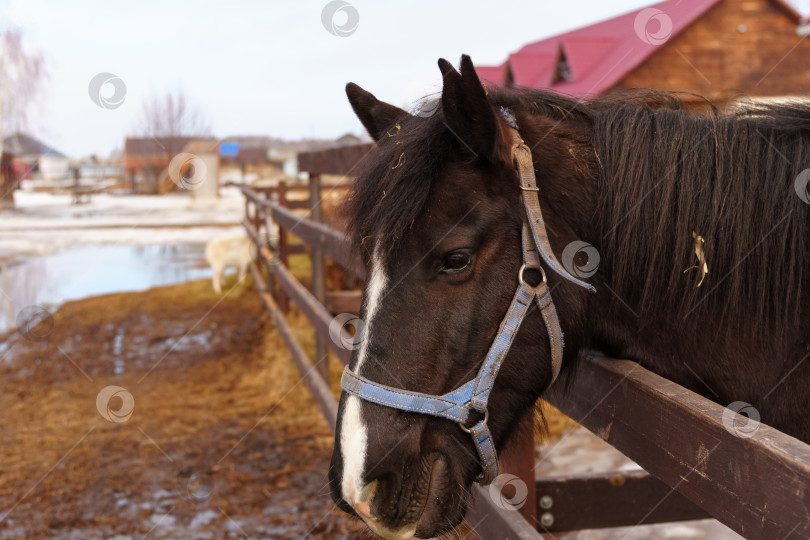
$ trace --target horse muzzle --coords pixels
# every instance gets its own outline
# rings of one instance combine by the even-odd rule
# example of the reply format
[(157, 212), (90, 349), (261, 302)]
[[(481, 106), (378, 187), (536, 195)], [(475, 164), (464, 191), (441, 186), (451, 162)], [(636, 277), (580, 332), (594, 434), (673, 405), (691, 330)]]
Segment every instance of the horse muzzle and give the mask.
[(447, 459), (437, 452), (420, 456), (418, 463), (403, 471), (401, 477), (390, 472), (379, 476), (364, 486), (357, 500), (347, 501), (353, 513), (360, 517), (373, 532), (385, 539), (431, 538), (455, 528), (462, 520), (466, 509), (461, 505), (462, 495), (452, 490), (459, 485), (453, 479)]

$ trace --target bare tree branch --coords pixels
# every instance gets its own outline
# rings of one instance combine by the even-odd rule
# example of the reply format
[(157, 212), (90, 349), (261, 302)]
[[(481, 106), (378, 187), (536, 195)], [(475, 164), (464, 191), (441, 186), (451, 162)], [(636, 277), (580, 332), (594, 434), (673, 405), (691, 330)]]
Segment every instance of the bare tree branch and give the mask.
[(18, 29), (11, 29), (4, 31), (0, 31), (0, 133), (8, 133), (22, 129), (25, 125), (28, 108), (38, 93), (46, 74), (42, 55), (38, 52), (30, 52), (25, 50), (22, 40), (22, 32)]
[(211, 132), (210, 126), (206, 123), (199, 109), (190, 104), (182, 90), (174, 94), (170, 92), (162, 96), (153, 96), (144, 102), (141, 122), (138, 130), (141, 135), (157, 138), (200, 137), (210, 136)]
[[(0, 157), (3, 153), (3, 141), (7, 134), (22, 130), (26, 125), (28, 109), (40, 90), (46, 75), (42, 53), (26, 51), (23, 44), (22, 33), (19, 29), (12, 28), (0, 32)], [(10, 162), (7, 157), (0, 171), (0, 206), (13, 206), (13, 191), (16, 187), (16, 182), (10, 175)]]

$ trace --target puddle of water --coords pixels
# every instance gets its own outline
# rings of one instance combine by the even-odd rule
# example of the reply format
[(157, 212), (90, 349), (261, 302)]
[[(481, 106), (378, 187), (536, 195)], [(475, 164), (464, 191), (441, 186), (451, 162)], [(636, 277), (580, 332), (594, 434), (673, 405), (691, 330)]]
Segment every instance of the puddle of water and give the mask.
[(79, 246), (51, 255), (26, 259), (0, 268), (0, 334), (16, 326), (16, 314), (26, 306), (38, 305), (53, 309), (66, 301), (92, 296), (120, 292), (144, 290), (154, 287), (179, 283), (211, 276), (211, 271), (204, 259), (204, 244), (182, 244), (178, 245), (89, 245)]

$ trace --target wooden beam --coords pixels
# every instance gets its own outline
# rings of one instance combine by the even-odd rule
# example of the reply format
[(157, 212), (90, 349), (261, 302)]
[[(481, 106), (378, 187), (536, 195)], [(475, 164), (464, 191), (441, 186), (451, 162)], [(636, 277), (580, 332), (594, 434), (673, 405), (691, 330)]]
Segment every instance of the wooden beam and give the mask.
[[(325, 304), (326, 294), (325, 262), (322, 250), (319, 246), (313, 245), (310, 252), (311, 270), (311, 291), (313, 296), (321, 306)], [(310, 217), (313, 222), (322, 223), (321, 192), (321, 179), (319, 174), (311, 174), (309, 180), (309, 194), (308, 203), (310, 207)], [(325, 358), (319, 367), (323, 377), (329, 381), (329, 364), (328, 353), (325, 343), (330, 341), (330, 336), (315, 331), (315, 352), (316, 358)]]
[[(248, 186), (245, 184), (233, 182), (227, 182), (222, 186), (233, 186), (238, 188), (247, 187), (257, 193), (265, 195), (277, 195), (278, 191), (278, 186), (258, 186), (254, 185)], [(345, 182), (322, 182), (322, 188), (330, 192), (335, 191), (349, 191), (349, 184)], [(280, 180), (286, 184), (287, 193), (300, 193), (305, 195), (309, 192), (307, 186), (301, 186), (294, 183), (289, 185), (286, 180)]]
[[(267, 206), (271, 201), (260, 194), (257, 190), (246, 185), (240, 184), (231, 183), (225, 185), (229, 185), (238, 187), (246, 198), (255, 204), (263, 206)], [(276, 188), (276, 192), (278, 192), (279, 188)], [(265, 193), (262, 190), (261, 193)], [(284, 183), (282, 182), (280, 185)]]
[(613, 527), (708, 518), (708, 514), (656, 478), (641, 470), (582, 475), (574, 475), (543, 478), (536, 482), (537, 512), (543, 532), (552, 532)]
[(537, 523), (537, 505), (535, 483), (535, 446), (534, 442), (535, 426), (534, 408), (521, 421), (521, 422), (512, 438), (508, 442), (499, 456), (500, 474), (511, 474), (518, 477), (527, 488), (526, 498), (519, 510), (523, 517), (530, 523)]
[(810, 446), (763, 424), (748, 438), (735, 435), (723, 425), (725, 408), (651, 372), (630, 361), (591, 357), (581, 358), (575, 378), (566, 391), (560, 383), (547, 392), (546, 399), (566, 414), (586, 427), (724, 524), (748, 539), (765, 539), (810, 537)]
[(543, 538), (534, 527), (525, 520), (519, 511), (500, 508), (490, 495), (490, 488), (472, 484), (473, 499), (465, 520), (473, 532), (484, 540), (539, 540)]
[(344, 313), (349, 313), (358, 315), (361, 309), (362, 299), (362, 291), (355, 290), (349, 291), (327, 291), (325, 305), (330, 312), (335, 314)]
[(306, 171), (313, 174), (349, 175), (354, 171), (355, 167), (374, 147), (373, 143), (335, 147), (317, 151), (303, 152), (298, 154), (298, 165), (300, 171)]
[(304, 244), (295, 244), (287, 243), (287, 257), (294, 255), (309, 254), (308, 247)]
[[(287, 232), (283, 227), (279, 227), (279, 235), (277, 255), (280, 263), (285, 266), (289, 266), (289, 237)], [(277, 197), (279, 206), (286, 206), (286, 184), (283, 180), (278, 183)], [(290, 300), (283, 291), (279, 290), (278, 295), (279, 305), (283, 313), (288, 313)], [(249, 188), (243, 186), (243, 193), (248, 194)], [(258, 197), (253, 199), (256, 205), (259, 206)], [(270, 204), (265, 199), (264, 204)]]
[(294, 209), (305, 209), (309, 210), (311, 205), (309, 200), (294, 200), (286, 199), (284, 206), (285, 208)]

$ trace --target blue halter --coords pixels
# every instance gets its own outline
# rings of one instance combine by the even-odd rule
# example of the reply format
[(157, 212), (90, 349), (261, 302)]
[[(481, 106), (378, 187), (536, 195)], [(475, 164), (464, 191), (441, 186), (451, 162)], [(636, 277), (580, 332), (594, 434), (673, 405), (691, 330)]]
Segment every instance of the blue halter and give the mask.
[[(404, 411), (430, 415), (457, 422), (460, 428), (471, 436), (481, 462), (483, 471), (476, 481), (483, 485), (489, 484), (497, 477), (499, 470), (496, 450), (488, 425), (488, 401), (498, 373), (519, 329), (531, 306), (536, 303), (542, 315), (548, 334), (551, 356), (551, 385), (556, 379), (561, 369), (563, 353), (563, 335), (547, 282), (545, 273), (540, 263), (540, 257), (562, 277), (593, 292), (592, 286), (571, 276), (558, 261), (551, 250), (539, 205), (538, 192), (530, 151), (512, 124), (513, 138), (512, 151), (520, 181), (526, 213), (522, 230), (523, 262), (518, 274), (518, 288), (476, 377), (450, 392), (442, 395), (432, 395), (391, 387), (374, 382), (353, 372), (347, 365), (343, 372), (340, 385), (345, 392), (372, 403)], [(522, 278), (526, 268), (541, 271), (542, 281), (533, 287)], [(466, 426), (473, 410), (483, 417), (471, 427)]]

